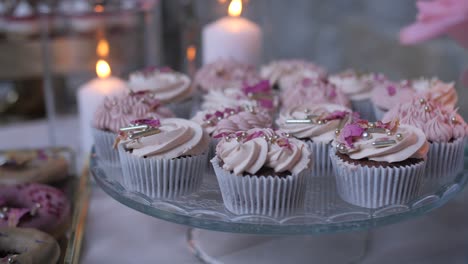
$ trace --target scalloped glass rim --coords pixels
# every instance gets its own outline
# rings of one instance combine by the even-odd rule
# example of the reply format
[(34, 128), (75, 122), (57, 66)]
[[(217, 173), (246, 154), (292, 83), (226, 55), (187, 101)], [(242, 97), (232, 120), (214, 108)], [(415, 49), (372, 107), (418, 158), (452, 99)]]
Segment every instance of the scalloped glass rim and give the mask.
[[(367, 209), (349, 205), (342, 201), (336, 213), (329, 215), (322, 215), (318, 213), (300, 214), (280, 219), (263, 216), (243, 215), (237, 216), (227, 211), (222, 204), (222, 200), (219, 195), (213, 198), (216, 193), (216, 186), (207, 186), (214, 183), (209, 180), (204, 181), (201, 191), (180, 200), (174, 201), (164, 201), (154, 200), (141, 193), (130, 192), (117, 182), (107, 178), (103, 170), (99, 167), (97, 158), (93, 155), (91, 162), (91, 171), (98, 185), (110, 196), (124, 205), (148, 215), (168, 221), (193, 227), (217, 231), (240, 233), (277, 235), (294, 235), (328, 233), (363, 230), (394, 223), (425, 214), (445, 204), (463, 189), (468, 179), (468, 149), (465, 147), (464, 167), (463, 171), (457, 175), (452, 182), (439, 186), (436, 191), (424, 194), (406, 205), (393, 205), (377, 209)], [(330, 177), (323, 177), (323, 181), (330, 180)], [(343, 212), (339, 212), (340, 206), (344, 208)], [(201, 204), (197, 206), (197, 198)], [(208, 197), (200, 198), (201, 194)]]

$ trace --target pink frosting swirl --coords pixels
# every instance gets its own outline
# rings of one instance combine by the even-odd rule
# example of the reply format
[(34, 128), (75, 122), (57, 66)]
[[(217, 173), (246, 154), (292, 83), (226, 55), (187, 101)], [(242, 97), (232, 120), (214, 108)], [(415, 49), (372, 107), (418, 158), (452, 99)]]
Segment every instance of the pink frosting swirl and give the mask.
[(329, 76), (329, 82), (333, 84), (347, 95), (353, 100), (358, 100), (367, 99), (371, 97), (371, 92), (373, 87), (382, 82), (386, 81), (386, 77), (381, 74), (367, 74), (363, 75), (359, 74), (353, 70), (346, 70), (346, 71), (333, 75)]
[[(282, 131), (286, 132), (292, 136), (301, 139), (309, 139), (318, 142), (330, 143), (334, 139), (336, 130), (340, 129), (352, 120), (352, 111), (345, 107), (339, 105), (329, 104), (319, 104), (314, 106), (300, 105), (295, 106), (280, 113), (279, 117), (276, 121), (277, 125)], [(308, 120), (312, 121), (309, 123), (288, 123), (289, 120)]]
[(442, 82), (442, 81), (436, 78), (428, 79), (423, 78), (412, 81), (412, 85), (413, 89), (417, 92), (419, 97), (428, 97), (436, 101), (445, 106), (455, 107), (458, 100), (458, 96), (453, 82), (449, 83)]
[(180, 102), (190, 97), (193, 92), (190, 79), (187, 75), (173, 71), (169, 68), (161, 68), (151, 67), (141, 71), (137, 71), (131, 74), (130, 73), (128, 84), (131, 89), (135, 92), (148, 91), (152, 93), (153, 97), (165, 103)]
[(373, 90), (371, 95), (371, 99), (375, 106), (383, 110), (388, 110), (400, 103), (411, 100), (415, 93), (413, 89), (409, 86), (408, 82), (404, 81), (397, 83), (389, 81), (385, 81), (375, 86)]
[(192, 121), (178, 118), (161, 119), (161, 124), (159, 128), (159, 133), (143, 137), (137, 140), (126, 140), (123, 142), (125, 149), (130, 150), (132, 154), (140, 157), (149, 157), (161, 159), (171, 159), (183, 156), (194, 155), (199, 155), (207, 150), (210, 140), (208, 135), (199, 124)]
[(350, 106), (350, 102), (346, 95), (334, 85), (325, 81), (320, 80), (316, 80), (308, 78), (304, 78), (301, 82), (298, 82), (294, 85), (287, 88), (281, 92), (280, 98), (281, 102), (283, 108), (290, 108), (294, 106), (307, 104), (314, 105), (318, 103), (330, 103), (337, 104), (349, 107)]
[(97, 109), (94, 116), (93, 124), (95, 128), (102, 130), (106, 130), (118, 133), (120, 128), (127, 126), (132, 120), (147, 118), (164, 118), (173, 117), (174, 115), (171, 110), (160, 105), (159, 101), (154, 99), (150, 94), (142, 92), (144, 93), (133, 93), (127, 94), (123, 93), (110, 97), (106, 97), (101, 105)]
[(263, 167), (273, 169), (276, 173), (285, 172), (289, 172), (293, 174), (299, 174), (310, 166), (310, 153), (304, 143), (295, 139), (287, 138), (276, 132), (270, 129), (254, 129), (238, 133), (236, 139), (228, 137), (221, 140), (216, 147), (217, 156), (222, 160), (224, 170), (232, 171), (236, 175), (241, 175), (245, 173), (255, 174)]
[(405, 103), (398, 105), (385, 114), (383, 120), (384, 122), (396, 119), (398, 119), (401, 124), (408, 124), (420, 128), (425, 134), (428, 140), (432, 142), (448, 142), (451, 140), (466, 136), (466, 129), (467, 125), (461, 116), (451, 107), (442, 105), (436, 101), (428, 97), (424, 98), (415, 98)]
[(262, 78), (269, 80), (272, 85), (277, 84), (281, 90), (286, 89), (292, 86), (301, 81), (305, 78), (312, 79), (323, 79), (328, 75), (325, 69), (313, 63), (304, 60), (294, 59), (290, 59), (288, 60), (284, 60), (274, 61), (262, 67), (260, 74)]
[(232, 60), (227, 60), (221, 59), (212, 63), (204, 65), (196, 74), (194, 80), (194, 84), (202, 90), (206, 92), (213, 90), (223, 90), (229, 88), (241, 88), (245, 84), (251, 84), (259, 81), (260, 77), (256, 71), (254, 66), (242, 63)]
[(423, 131), (413, 126), (407, 125), (395, 126), (379, 131), (374, 128), (381, 129), (388, 126), (384, 124), (381, 126), (375, 125), (371, 127), (369, 122), (360, 120), (358, 123), (349, 124), (342, 129), (340, 136), (336, 139), (335, 143), (337, 150), (348, 155), (351, 158), (357, 160), (367, 158), (367, 159), (382, 162), (387, 162), (391, 163), (404, 161), (410, 158), (424, 159), (428, 153), (429, 145)]

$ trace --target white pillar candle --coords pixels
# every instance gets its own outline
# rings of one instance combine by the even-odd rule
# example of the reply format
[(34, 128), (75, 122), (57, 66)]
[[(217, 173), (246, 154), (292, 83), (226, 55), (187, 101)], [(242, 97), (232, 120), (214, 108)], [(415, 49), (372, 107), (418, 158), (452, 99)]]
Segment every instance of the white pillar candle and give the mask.
[(106, 96), (114, 95), (121, 92), (128, 91), (126, 82), (118, 78), (110, 76), (110, 69), (108, 65), (105, 61), (101, 60), (97, 64), (96, 68), (99, 78), (96, 78), (86, 83), (79, 88), (77, 96), (78, 98), (78, 106), (80, 123), (81, 151), (84, 155), (90, 154), (89, 153), (93, 144), (92, 128), (92, 124), (95, 112), (97, 108), (102, 102)]
[(239, 0), (233, 0), (229, 7), (229, 17), (224, 17), (216, 21), (205, 26), (202, 32), (202, 42), (203, 64), (209, 63), (221, 58), (226, 59), (233, 59), (237, 61), (254, 65), (259, 65), (262, 53), (262, 32), (259, 26), (253, 22), (245, 18), (239, 17), (242, 9), (242, 2)]

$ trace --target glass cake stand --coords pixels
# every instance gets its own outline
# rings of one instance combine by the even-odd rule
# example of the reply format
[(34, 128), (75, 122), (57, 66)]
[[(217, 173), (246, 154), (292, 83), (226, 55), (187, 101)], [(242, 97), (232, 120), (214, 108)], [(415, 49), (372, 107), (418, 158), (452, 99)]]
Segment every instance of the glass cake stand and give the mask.
[[(468, 149), (465, 149), (464, 169), (458, 175), (444, 177), (445, 181), (425, 179), (421, 195), (407, 204), (392, 205), (377, 209), (367, 209), (351, 205), (341, 200), (336, 191), (334, 176), (314, 177), (312, 184), (308, 184), (307, 196), (304, 208), (295, 215), (283, 218), (274, 218), (255, 215), (234, 215), (225, 209), (215, 175), (212, 170), (208, 169), (201, 187), (199, 191), (188, 196), (179, 198), (173, 201), (155, 200), (141, 193), (129, 191), (114, 179), (121, 177), (119, 172), (111, 172), (101, 165), (97, 156), (92, 156), (90, 164), (91, 171), (98, 185), (110, 196), (121, 203), (133, 209), (156, 218), (189, 226), (188, 238), (189, 246), (202, 261), (209, 263), (219, 263), (204, 250), (199, 240), (201, 229), (234, 233), (250, 234), (246, 241), (250, 241), (259, 235), (287, 236), (294, 235), (331, 234), (342, 232), (357, 231), (364, 231), (376, 227), (395, 223), (425, 214), (445, 204), (463, 189), (468, 179)], [(365, 236), (364, 239), (358, 239), (363, 245), (364, 253), (357, 255), (365, 254), (369, 237)], [(208, 234), (208, 239), (213, 240)]]

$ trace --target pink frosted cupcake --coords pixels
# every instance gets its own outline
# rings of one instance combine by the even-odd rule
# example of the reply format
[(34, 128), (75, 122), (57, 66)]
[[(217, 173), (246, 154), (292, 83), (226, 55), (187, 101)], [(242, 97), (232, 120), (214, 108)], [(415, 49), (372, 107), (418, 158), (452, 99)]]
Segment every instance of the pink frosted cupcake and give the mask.
[(334, 85), (325, 81), (307, 78), (305, 78), (300, 82), (298, 82), (294, 85), (289, 87), (282, 91), (280, 95), (281, 105), (282, 109), (287, 109), (299, 105), (315, 105), (318, 103), (328, 103), (342, 105), (347, 107), (351, 107), (350, 102), (346, 95)]
[(287, 138), (271, 129), (253, 129), (243, 132), (239, 132), (234, 135), (222, 139), (218, 144), (216, 150), (216, 157), (211, 160), (216, 174), (226, 208), (234, 214), (243, 215), (264, 215), (272, 217), (283, 217), (291, 214), (303, 206), (306, 188), (306, 181), (309, 174), (310, 154), (306, 145), (297, 139)]
[(454, 86), (454, 82), (448, 83), (443, 82), (437, 78), (433, 77), (435, 78), (429, 79), (422, 78), (415, 80), (411, 81), (412, 88), (415, 90), (419, 97), (427, 97), (445, 106), (454, 107), (456, 106), (458, 100), (458, 96), (456, 90)]
[(156, 67), (148, 67), (146, 69), (132, 73), (129, 77), (128, 85), (133, 92), (147, 91), (150, 92), (153, 97), (169, 107), (178, 117), (187, 118), (191, 115), (192, 107), (192, 102), (191, 98), (193, 94), (193, 91), (190, 78), (186, 75), (175, 71), (167, 67), (160, 68)]
[(273, 112), (278, 104), (270, 85), (268, 81), (262, 80), (251, 84), (253, 85), (246, 84), (238, 88), (230, 88), (222, 90), (211, 90), (203, 96), (203, 102), (201, 106), (201, 110), (215, 110), (225, 108), (236, 108), (240, 106), (246, 106), (262, 108), (268, 110), (269, 112)]
[(103, 102), (98, 108), (94, 116), (93, 127), (94, 125), (93, 133), (96, 153), (101, 161), (117, 166), (119, 162), (118, 152), (113, 147), (116, 135), (120, 133), (120, 128), (128, 125), (133, 120), (148, 118), (166, 118), (175, 116), (171, 110), (160, 105), (159, 101), (155, 99), (148, 93), (144, 92), (127, 94), (123, 93), (110, 97), (106, 97)]
[(301, 81), (305, 78), (314, 80), (317, 79), (322, 79), (326, 78), (327, 74), (325, 69), (313, 63), (304, 60), (294, 59), (287, 60), (274, 61), (262, 67), (260, 74), (263, 79), (268, 79), (273, 86), (280, 90), (284, 90), (292, 86)]
[(121, 142), (118, 148), (123, 174), (123, 185), (130, 191), (138, 192), (154, 199), (172, 199), (189, 194), (197, 190), (201, 184), (206, 166), (209, 137), (200, 125), (192, 121), (178, 118), (169, 118), (160, 120), (136, 120), (129, 126), (121, 129), (126, 131), (117, 138)]
[(399, 105), (393, 108), (384, 116), (383, 121), (398, 120), (402, 124), (412, 125), (421, 129), (425, 134), (430, 144), (428, 155), (426, 171), (426, 177), (451, 180), (463, 167), (464, 148), (467, 126), (462, 117), (451, 107), (444, 106), (433, 100), (427, 97), (425, 98), (414, 98), (410, 101)]
[(333, 143), (336, 147), (336, 151), (329, 151), (335, 173), (338, 193), (343, 200), (354, 205), (369, 208), (376, 208), (396, 204), (405, 204), (415, 198), (419, 194), (426, 164), (425, 159), (429, 147), (424, 133), (418, 128), (407, 125), (398, 125), (398, 122), (390, 123), (383, 123), (379, 121), (374, 123), (362, 120), (347, 125), (341, 130), (339, 135)]
[(205, 93), (214, 90), (223, 90), (229, 88), (239, 89), (245, 85), (243, 84), (251, 84), (259, 81), (260, 79), (254, 66), (238, 62), (234, 60), (229, 60), (221, 59), (212, 63), (204, 65), (196, 74), (194, 80), (194, 85)]
[(308, 145), (310, 152), (314, 154), (311, 158), (313, 161), (312, 176), (325, 176), (331, 174), (331, 164), (329, 156), (329, 152), (330, 144), (343, 126), (352, 121), (352, 111), (344, 106), (329, 104), (317, 104), (313, 106), (310, 104), (308, 105), (299, 105), (283, 110), (276, 121), (276, 123), (281, 131), (285, 132), (290, 136), (304, 141)]
[(370, 120), (374, 120), (375, 119), (373, 107), (371, 100), (371, 94), (374, 87), (381, 83), (386, 81), (386, 79), (383, 75), (379, 74), (370, 74), (362, 75), (357, 73), (353, 70), (348, 70), (341, 73), (329, 76), (328, 80), (349, 97), (350, 101), (351, 101), (352, 109), (360, 114), (362, 118)]
[(390, 109), (400, 103), (411, 100), (415, 94), (415, 90), (411, 89), (410, 85), (407, 81), (403, 81), (399, 83), (389, 82), (391, 81), (386, 81), (375, 86), (373, 90), (371, 95), (371, 99), (373, 104), (375, 117), (379, 120), (383, 118), (384, 114)]
[(200, 111), (191, 119), (201, 125), (212, 138), (210, 146), (209, 158), (213, 157), (215, 152), (215, 147), (218, 142), (218, 139), (233, 133), (241, 131), (245, 131), (254, 128), (270, 128), (272, 124), (272, 120), (270, 114), (263, 109), (258, 109), (247, 107), (239, 107), (235, 108), (226, 108), (215, 111), (207, 110), (209, 111)]

